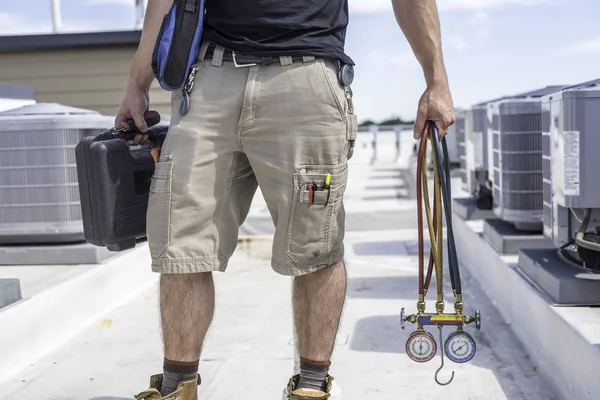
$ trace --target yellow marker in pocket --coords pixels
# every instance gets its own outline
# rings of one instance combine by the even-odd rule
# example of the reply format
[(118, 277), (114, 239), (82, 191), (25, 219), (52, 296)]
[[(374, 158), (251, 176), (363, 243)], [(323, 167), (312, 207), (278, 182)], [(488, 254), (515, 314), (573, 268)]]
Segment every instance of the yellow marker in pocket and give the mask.
[(325, 179), (325, 183), (323, 189), (323, 190), (327, 192), (326, 205), (327, 205), (329, 201), (330, 191), (330, 186), (331, 174), (328, 173)]

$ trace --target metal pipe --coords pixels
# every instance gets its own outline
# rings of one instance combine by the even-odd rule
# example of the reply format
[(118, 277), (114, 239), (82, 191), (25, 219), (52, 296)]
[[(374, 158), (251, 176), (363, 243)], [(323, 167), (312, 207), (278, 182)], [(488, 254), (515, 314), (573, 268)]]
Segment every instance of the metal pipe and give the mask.
[(61, 27), (61, 13), (60, 0), (51, 0), (52, 2), (52, 32), (56, 34), (56, 33), (60, 33)]

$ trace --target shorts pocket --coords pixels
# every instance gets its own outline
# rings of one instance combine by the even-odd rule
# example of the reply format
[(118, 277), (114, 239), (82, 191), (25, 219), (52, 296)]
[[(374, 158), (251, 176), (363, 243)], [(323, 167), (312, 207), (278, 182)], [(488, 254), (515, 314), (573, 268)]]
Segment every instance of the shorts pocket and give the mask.
[(327, 60), (319, 59), (318, 64), (322, 73), (324, 81), (324, 85), (328, 90), (332, 105), (335, 106), (341, 118), (345, 118), (348, 113), (347, 104), (345, 97), (344, 89), (341, 85), (336, 75), (335, 68), (332, 62)]
[[(287, 234), (285, 251), (292, 261), (299, 263), (309, 263), (327, 256), (342, 245), (344, 230), (344, 211), (341, 205), (347, 181), (348, 172), (347, 163), (336, 165), (307, 165), (299, 167), (294, 176), (294, 190)], [(322, 189), (326, 180), (327, 174), (331, 174), (329, 194)], [(316, 185), (317, 189), (312, 196), (308, 188), (312, 184)]]
[(155, 164), (155, 168), (150, 187), (149, 192), (147, 216), (147, 236), (150, 253), (153, 258), (159, 258), (168, 247), (170, 240), (171, 205), (172, 191), (172, 179), (173, 163), (170, 156), (161, 156), (159, 162)]

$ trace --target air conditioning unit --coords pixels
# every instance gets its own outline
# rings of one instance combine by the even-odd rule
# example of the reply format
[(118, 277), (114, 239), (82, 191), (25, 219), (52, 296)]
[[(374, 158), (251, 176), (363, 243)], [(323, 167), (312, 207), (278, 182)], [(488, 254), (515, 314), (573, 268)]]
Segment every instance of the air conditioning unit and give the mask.
[(600, 137), (597, 130), (600, 125), (600, 79), (565, 88), (557, 93), (544, 97), (543, 104), (545, 123), (545, 130), (543, 138), (544, 189), (543, 193), (544, 209), (543, 219), (545, 236), (551, 239), (558, 248), (561, 259), (569, 265), (589, 271), (600, 272), (600, 191), (597, 174), (600, 169)]
[[(459, 138), (461, 134), (464, 138), (464, 110), (460, 109), (455, 109), (455, 116), (456, 120), (453, 125), (449, 127), (448, 132), (446, 136), (446, 140), (448, 149), (449, 163), (453, 166), (457, 167), (460, 165)], [(460, 132), (462, 129), (462, 133)]]
[(459, 162), (459, 167), (461, 182), (461, 187), (463, 191), (469, 191), (467, 184), (466, 157), (466, 138), (465, 131), (466, 111), (461, 110), (460, 119), (457, 113), (456, 130), (456, 134), (458, 145), (457, 151)]
[[(464, 138), (464, 111), (460, 109), (456, 109), (455, 112), (456, 122), (449, 127), (446, 137), (445, 135), (448, 151), (448, 157), (449, 163), (452, 168), (460, 167), (460, 152), (459, 148), (460, 138), (461, 133)], [(432, 151), (427, 153), (428, 169), (433, 170), (433, 164)]]
[(479, 209), (491, 209), (491, 191), (488, 184), (488, 137), (487, 102), (483, 102), (473, 106), (465, 112), (465, 163), (466, 183), (467, 191), (471, 197), (475, 199)]
[(488, 175), (491, 181), (494, 212), (499, 218), (514, 225), (516, 229), (526, 231), (542, 231), (543, 192), (542, 185), (542, 110), (541, 97), (559, 91), (564, 85), (559, 86), (550, 86), (497, 101), (488, 104), (488, 112), (490, 147)]
[(75, 158), (75, 147), (83, 137), (97, 134), (114, 124), (114, 118), (101, 115), (97, 112), (64, 106), (52, 103), (40, 103), (0, 112), (0, 244), (51, 243), (63, 243), (84, 241)]

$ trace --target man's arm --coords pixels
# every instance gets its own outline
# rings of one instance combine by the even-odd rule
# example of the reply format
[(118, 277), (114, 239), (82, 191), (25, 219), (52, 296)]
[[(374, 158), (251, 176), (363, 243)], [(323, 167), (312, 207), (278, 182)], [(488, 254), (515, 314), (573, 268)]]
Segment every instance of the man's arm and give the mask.
[(443, 60), (440, 27), (440, 23), (437, 6), (435, 0), (392, 0), (393, 7), (396, 19), (424, 72), (427, 89), (420, 100), (415, 127), (414, 137), (419, 138), (425, 128), (426, 120), (434, 120), (441, 134), (446, 134), (449, 126), (455, 122), (454, 107), (449, 88), (447, 75)]
[(173, 3), (173, 0), (149, 0), (147, 6), (142, 32), (142, 36), (131, 67), (129, 81), (130, 84), (135, 84), (142, 88), (147, 90), (150, 86), (154, 77), (151, 65), (152, 56), (156, 42), (164, 16), (169, 10)]
[[(126, 84), (124, 97), (115, 119), (115, 125), (119, 125), (123, 121), (129, 118), (133, 118), (138, 129), (142, 132), (147, 131), (147, 125), (143, 117), (149, 106), (149, 89), (154, 78), (151, 62), (152, 62), (152, 56), (164, 16), (169, 10), (173, 3), (173, 0), (149, 0), (145, 16), (141, 39), (131, 65), (129, 77)], [(141, 135), (137, 135), (134, 141), (135, 144), (145, 143), (146, 138)]]

